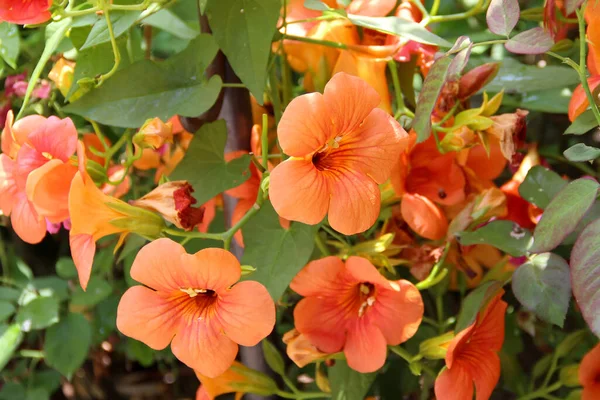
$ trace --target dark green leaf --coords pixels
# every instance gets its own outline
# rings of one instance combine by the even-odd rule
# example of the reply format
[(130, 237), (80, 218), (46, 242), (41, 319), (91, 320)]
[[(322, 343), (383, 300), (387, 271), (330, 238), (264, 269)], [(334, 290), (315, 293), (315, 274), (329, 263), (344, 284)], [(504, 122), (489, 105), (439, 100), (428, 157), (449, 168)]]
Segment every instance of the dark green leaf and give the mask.
[(146, 60), (135, 63), (117, 72), (101, 86), (91, 91), (75, 102), (68, 106), (65, 110), (105, 124), (122, 127), (140, 127), (147, 119), (158, 117), (165, 121), (176, 114), (187, 116), (198, 116), (210, 108), (218, 97), (222, 83), (217, 75), (208, 80), (203, 77), (204, 70), (217, 53), (218, 49), (211, 36), (203, 34), (194, 39), (184, 51), (161, 63)]
[(530, 260), (517, 268), (512, 277), (512, 286), (513, 292), (521, 304), (541, 318), (562, 328), (569, 305), (571, 294), (571, 284), (568, 264), (564, 259), (557, 255), (550, 253), (543, 253), (535, 256)]
[(589, 224), (582, 232), (576, 242), (571, 253), (570, 263), (573, 293), (579, 307), (584, 318), (591, 330), (596, 336), (600, 337), (600, 314), (598, 311), (600, 308), (600, 269), (597, 262), (600, 258), (600, 219)]
[[(139, 17), (142, 11), (112, 11), (110, 14), (110, 18), (112, 25), (115, 38), (117, 38), (128, 30), (135, 22)], [(82, 50), (111, 41), (105, 16), (95, 22), (90, 33), (89, 34), (86, 41), (80, 49)]]
[(0, 322), (4, 321), (9, 317), (14, 314), (15, 310), (15, 306), (11, 303), (6, 301), (0, 301)]
[(545, 210), (534, 232), (534, 242), (530, 250), (532, 253), (546, 252), (552, 250), (562, 242), (568, 234), (574, 230), (579, 222), (594, 202), (598, 189), (598, 183), (591, 179), (581, 178), (571, 182), (560, 191), (549, 204)]
[(481, 284), (470, 293), (465, 298), (461, 306), (460, 312), (458, 316), (456, 325), (455, 332), (460, 332), (475, 322), (478, 314), (498, 292), (503, 287), (503, 282), (491, 280)]
[(78, 285), (72, 295), (71, 304), (73, 305), (87, 307), (91, 307), (97, 304), (109, 296), (112, 291), (111, 285), (106, 281), (96, 276), (92, 276), (87, 287), (86, 292)]
[(262, 102), (263, 94), (268, 70), (267, 65), (271, 49), (271, 44), (280, 12), (281, 4), (279, 0), (220, 0), (208, 2), (206, 12), (215, 39), (236, 74), (247, 87), (254, 96)]
[(170, 33), (175, 36), (184, 39), (192, 39), (198, 36), (199, 32), (191, 28), (182, 20), (170, 10), (166, 9), (161, 9), (160, 11), (144, 19), (144, 23), (163, 30)]
[(350, 368), (345, 360), (336, 360), (334, 366), (330, 367), (328, 372), (331, 388), (331, 400), (363, 400), (368, 392), (376, 377), (377, 373), (362, 374)]
[(588, 146), (582, 143), (577, 143), (564, 151), (563, 154), (568, 160), (575, 162), (579, 162), (592, 161), (600, 157), (600, 149), (594, 147)]
[(355, 25), (376, 30), (382, 32), (392, 35), (398, 36), (421, 43), (434, 45), (442, 47), (452, 47), (451, 43), (429, 31), (422, 25), (413, 21), (394, 16), (384, 17), (374, 17), (348, 14), (347, 17)]
[(48, 393), (52, 393), (58, 389), (61, 385), (61, 377), (60, 373), (55, 370), (51, 369), (45, 369), (47, 370), (36, 371), (33, 377), (31, 382), (31, 386), (43, 389)]
[(64, 300), (68, 298), (68, 285), (66, 281), (57, 277), (49, 276), (45, 277), (36, 278), (32, 281), (32, 285), (39, 294), (44, 297), (54, 297), (60, 301)]
[(580, 135), (586, 133), (595, 128), (599, 126), (592, 109), (587, 110), (577, 117), (564, 133), (565, 134), (569, 134)]
[(0, 287), (0, 300), (5, 301), (17, 301), (21, 295), (21, 291), (13, 288), (7, 287)]
[(281, 355), (278, 350), (267, 338), (262, 341), (262, 347), (264, 356), (267, 363), (272, 370), (276, 373), (280, 375), (285, 375), (285, 366), (284, 361)]
[(12, 355), (23, 339), (23, 335), (19, 324), (13, 324), (9, 326), (5, 325), (0, 325), (0, 371), (4, 370), (3, 369), (9, 361)]
[(313, 237), (317, 227), (305, 225), (297, 222), (292, 223), (289, 229), (282, 228), (277, 215), (270, 202), (265, 202), (259, 212), (244, 226), (243, 231), (245, 250), (241, 264), (250, 265), (258, 269), (248, 277), (265, 285), (267, 289), (275, 301), (279, 299), (293, 278), (309, 260), (314, 246)]
[[(504, 89), (506, 93), (521, 93), (525, 90), (532, 92), (549, 89), (560, 88), (564, 88), (579, 83), (578, 73), (569, 67), (563, 66), (550, 66), (541, 67), (523, 64), (511, 58), (503, 60), (503, 61), (496, 77), (486, 86), (486, 90), (490, 92), (499, 92)], [(560, 75), (560, 79), (555, 78)]]
[(82, 365), (86, 358), (91, 341), (91, 328), (89, 323), (83, 315), (75, 313), (69, 313), (66, 318), (62, 319), (59, 323), (51, 327), (47, 331), (44, 345), (45, 359), (46, 363), (57, 370), (69, 379), (76, 370)]
[(439, 95), (446, 81), (450, 64), (453, 59), (449, 56), (443, 56), (434, 62), (424, 82), (418, 98), (413, 127), (417, 134), (417, 142), (424, 142), (431, 134), (431, 115), (435, 107)]
[(53, 297), (38, 297), (28, 303), (19, 309), (16, 317), (16, 321), (24, 332), (42, 329), (57, 323), (59, 320), (59, 303), (57, 298)]
[(59, 277), (65, 279), (71, 279), (77, 277), (77, 271), (74, 263), (71, 257), (61, 257), (56, 264), (56, 272)]
[[(502, 104), (514, 108), (524, 108), (530, 111), (537, 111), (550, 113), (565, 114), (567, 113), (571, 95), (569, 91), (565, 91), (564, 88), (555, 88), (545, 90), (521, 92), (516, 95), (507, 94), (503, 98)], [(527, 90), (527, 88), (523, 88), (523, 90)]]
[(155, 351), (143, 343), (139, 341), (129, 338), (127, 342), (126, 352), (128, 357), (138, 362), (142, 366), (146, 368), (150, 366), (154, 363), (154, 359)]
[(553, 198), (569, 183), (555, 172), (548, 169), (542, 166), (535, 166), (530, 169), (524, 180), (519, 187), (519, 193), (521, 197), (530, 203), (535, 205), (540, 208), (545, 209)]
[(13, 69), (17, 68), (16, 62), (19, 55), (20, 47), (20, 39), (18, 26), (7, 22), (2, 22), (0, 25), (0, 55), (5, 62)]
[(0, 392), (0, 400), (7, 400), (26, 399), (26, 389), (22, 384), (14, 382), (7, 382), (2, 385), (2, 389)]
[(226, 163), (224, 157), (224, 150), (227, 137), (226, 124), (222, 119), (215, 122), (203, 125), (200, 130), (196, 133), (184, 158), (171, 175), (172, 180), (188, 180), (194, 188), (194, 196), (200, 205), (224, 191), (240, 185), (249, 178), (250, 172), (248, 168), (250, 161), (250, 155), (245, 155)]
[(530, 244), (532, 235), (530, 231), (521, 227), (515, 222), (503, 220), (497, 220), (489, 223), (473, 232), (469, 232), (465, 231), (458, 234), (458, 240), (462, 245), (489, 244), (513, 256), (517, 257), (525, 255)]

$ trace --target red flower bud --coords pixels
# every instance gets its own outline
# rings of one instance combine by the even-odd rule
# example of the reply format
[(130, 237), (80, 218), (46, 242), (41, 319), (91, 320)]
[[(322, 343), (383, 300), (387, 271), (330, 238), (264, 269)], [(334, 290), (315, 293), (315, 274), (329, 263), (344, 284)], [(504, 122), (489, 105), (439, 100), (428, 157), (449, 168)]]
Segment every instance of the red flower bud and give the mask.
[(470, 70), (461, 77), (459, 81), (459, 86), (458, 97), (461, 101), (466, 99), (475, 94), (495, 77), (500, 67), (500, 63), (486, 63)]

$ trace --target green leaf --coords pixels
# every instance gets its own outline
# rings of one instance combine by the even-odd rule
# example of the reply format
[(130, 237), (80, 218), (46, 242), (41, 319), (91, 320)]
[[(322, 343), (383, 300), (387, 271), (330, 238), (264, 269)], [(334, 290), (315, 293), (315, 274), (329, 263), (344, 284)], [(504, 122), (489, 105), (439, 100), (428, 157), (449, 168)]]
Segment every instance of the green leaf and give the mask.
[(524, 108), (530, 111), (537, 111), (549, 113), (566, 114), (568, 110), (568, 106), (571, 98), (571, 92), (562, 88), (558, 88), (534, 91), (530, 91), (524, 92), (526, 88), (522, 89), (524, 90), (516, 95), (504, 95), (502, 103), (504, 106), (508, 106), (512, 108)]
[(600, 157), (600, 149), (594, 147), (588, 146), (582, 143), (577, 143), (564, 151), (563, 154), (568, 160), (575, 162), (579, 162), (592, 161)]
[(590, 109), (584, 112), (577, 117), (567, 129), (563, 134), (570, 134), (579, 135), (584, 134), (597, 127), (598, 127), (598, 123), (592, 110)]
[(0, 390), (0, 400), (9, 400), (22, 399), (26, 399), (26, 391), (25, 387), (21, 383), (11, 382), (9, 381), (2, 384), (2, 390)]
[(545, 210), (534, 232), (534, 242), (530, 250), (534, 253), (546, 252), (552, 250), (562, 242), (568, 234), (574, 230), (579, 222), (584, 216), (595, 200), (599, 186), (597, 182), (591, 179), (581, 178), (571, 182), (563, 188), (549, 204)]
[(550, 253), (543, 253), (535, 256), (530, 260), (517, 268), (512, 277), (512, 288), (515, 296), (521, 304), (541, 318), (562, 328), (569, 305), (571, 294), (571, 283), (568, 263), (560, 256)]
[(466, 296), (461, 306), (460, 312), (458, 316), (455, 331), (457, 333), (462, 331), (475, 322), (478, 314), (498, 292), (502, 288), (503, 283), (499, 281), (491, 280), (481, 284)]
[[(117, 38), (128, 30), (135, 22), (139, 17), (142, 11), (110, 11), (110, 18), (112, 25), (115, 38)], [(95, 22), (85, 42), (79, 50), (83, 50), (97, 45), (108, 42), (111, 40), (107, 24), (106, 18), (104, 17)]]
[(61, 257), (56, 264), (56, 272), (59, 277), (65, 279), (72, 279), (77, 277), (77, 270), (73, 261), (71, 257)]
[(144, 23), (163, 30), (170, 33), (175, 36), (184, 39), (192, 39), (198, 36), (199, 32), (189, 27), (184, 21), (171, 11), (167, 9), (161, 9), (160, 11), (144, 19)]
[(94, 306), (109, 296), (112, 292), (112, 287), (108, 282), (96, 276), (92, 276), (85, 292), (80, 286), (77, 286), (72, 296), (71, 305), (87, 307), (91, 307)]
[(15, 310), (16, 310), (13, 304), (9, 302), (5, 301), (0, 301), (0, 322), (4, 321), (9, 317), (14, 314)]
[(119, 71), (98, 88), (92, 90), (64, 110), (109, 125), (132, 128), (139, 127), (148, 119), (157, 117), (165, 121), (176, 114), (192, 117), (200, 115), (212, 106), (220, 93), (222, 82), (219, 76), (215, 75), (209, 80), (203, 78), (204, 71), (216, 54), (218, 49), (212, 37), (206, 34), (202, 34), (192, 41), (184, 51), (161, 63), (146, 60), (135, 63)]
[(187, 180), (194, 188), (194, 196), (199, 204), (203, 204), (218, 194), (224, 191), (240, 185), (250, 177), (250, 172), (248, 168), (250, 161), (250, 155), (244, 155), (227, 163), (224, 158), (224, 151), (227, 138), (227, 130), (225, 121), (219, 120), (212, 123), (204, 124), (195, 135), (186, 153), (185, 157), (170, 176), (172, 180)]
[(331, 400), (363, 400), (377, 376), (376, 372), (365, 374), (360, 373), (350, 368), (345, 360), (336, 360), (334, 366), (330, 367), (328, 372), (331, 388)]
[(3, 301), (17, 301), (21, 295), (21, 291), (13, 288), (7, 287), (0, 287), (0, 300)]
[(530, 169), (524, 180), (518, 188), (520, 196), (530, 203), (544, 210), (553, 198), (569, 183), (555, 172), (538, 165)]
[(207, 2), (206, 13), (215, 39), (236, 74), (255, 97), (262, 103), (263, 94), (268, 70), (267, 65), (271, 49), (271, 44), (280, 12), (281, 4), (279, 0), (220, 0)]
[(16, 317), (16, 321), (24, 332), (28, 332), (32, 330), (36, 330), (43, 329), (55, 324), (59, 321), (59, 303), (57, 298), (53, 297), (37, 297), (19, 309)]
[(54, 368), (69, 379), (71, 379), (72, 374), (82, 365), (86, 358), (91, 341), (91, 325), (83, 315), (76, 313), (70, 313), (58, 323), (47, 330), (44, 344), (45, 360), (48, 365)]
[(502, 220), (493, 221), (474, 231), (470, 232), (465, 231), (458, 234), (458, 240), (463, 245), (488, 244), (497, 248), (513, 256), (518, 257), (526, 254), (531, 241), (532, 236), (530, 231), (521, 227), (512, 221)]
[(43, 277), (35, 278), (31, 283), (37, 292), (43, 297), (55, 297), (60, 301), (67, 299), (69, 295), (68, 290), (68, 285), (66, 281), (54, 276)]
[(9, 326), (5, 325), (0, 325), (0, 372), (6, 366), (15, 350), (17, 349), (23, 339), (23, 335), (19, 324), (13, 324)]
[(18, 26), (7, 22), (2, 22), (0, 25), (0, 55), (5, 62), (13, 69), (17, 69), (17, 64), (16, 64), (20, 49), (20, 39)]
[(48, 393), (52, 393), (58, 389), (61, 385), (61, 377), (60, 373), (55, 370), (51, 369), (44, 369), (46, 370), (36, 371), (32, 378), (31, 385), (32, 387), (39, 388), (44, 390)]
[(413, 127), (417, 134), (417, 142), (424, 142), (431, 134), (431, 115), (434, 109), (440, 93), (446, 81), (448, 75), (448, 71), (453, 58), (449, 56), (443, 56), (434, 62), (424, 82), (418, 98)]
[(128, 357), (138, 362), (142, 366), (146, 368), (150, 366), (154, 363), (154, 359), (155, 351), (143, 343), (134, 339), (128, 338), (127, 342), (126, 353)]
[(289, 229), (282, 228), (277, 215), (270, 202), (266, 201), (259, 212), (242, 228), (245, 246), (245, 250), (241, 263), (254, 266), (257, 270), (249, 276), (249, 279), (263, 283), (275, 301), (280, 298), (293, 278), (308, 262), (312, 253), (314, 245), (313, 238), (318, 226), (310, 226), (296, 222), (292, 223)]
[(376, 30), (382, 32), (392, 35), (398, 36), (421, 43), (445, 47), (452, 47), (451, 43), (429, 31), (422, 25), (416, 22), (393, 16), (385, 17), (373, 17), (349, 14), (346, 16), (355, 25)]
[(486, 87), (487, 92), (499, 92), (504, 89), (506, 93), (522, 93), (525, 89), (528, 93), (542, 90), (560, 88), (566, 88), (572, 85), (576, 85), (580, 82), (577, 72), (569, 67), (548, 65), (542, 68), (534, 65), (529, 65), (523, 64), (514, 59), (506, 58), (502, 63), (497, 75)]
[(278, 350), (267, 338), (262, 341), (262, 348), (265, 359), (270, 368), (276, 373), (280, 375), (285, 375), (285, 366), (284, 361), (281, 355)]
[(598, 261), (600, 258), (600, 219), (597, 219), (588, 225), (582, 232), (576, 242), (571, 253), (570, 263), (573, 293), (579, 307), (584, 318), (591, 330), (596, 336), (600, 337), (600, 313), (597, 312), (600, 308), (600, 270), (598, 266)]

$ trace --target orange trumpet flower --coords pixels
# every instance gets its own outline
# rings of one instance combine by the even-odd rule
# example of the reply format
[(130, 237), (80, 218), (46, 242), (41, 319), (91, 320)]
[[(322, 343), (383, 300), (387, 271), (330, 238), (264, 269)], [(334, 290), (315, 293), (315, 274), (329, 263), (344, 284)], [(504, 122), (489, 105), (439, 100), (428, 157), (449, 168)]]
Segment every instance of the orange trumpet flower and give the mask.
[(318, 224), (328, 212), (330, 225), (340, 232), (348, 235), (365, 231), (376, 221), (380, 208), (380, 192), (377, 185), (385, 182), (389, 177), (395, 161), (407, 144), (407, 134), (397, 122), (382, 110), (377, 108), (380, 98), (373, 88), (360, 79), (343, 73), (335, 75), (327, 85), (324, 94), (312, 93), (297, 97), (287, 107), (279, 125), (278, 138), (283, 151), (291, 157), (274, 168), (270, 177), (270, 198), (277, 213), (284, 218), (310, 224)]
[(49, 9), (52, 4), (52, 0), (0, 0), (0, 21), (6, 21), (15, 24), (39, 24), (47, 21), (52, 17)]
[(272, 331), (275, 321), (275, 305), (263, 284), (252, 281), (238, 282), (241, 276), (241, 265), (231, 253), (217, 248), (204, 249), (194, 254), (187, 254), (182, 246), (169, 239), (162, 238), (149, 243), (140, 250), (131, 268), (131, 277), (146, 286), (135, 286), (128, 289), (120, 300), (117, 312), (117, 327), (124, 334), (142, 342), (156, 350), (164, 349), (170, 343), (174, 356), (199, 373), (208, 377), (215, 377), (225, 372), (234, 362), (238, 349), (238, 345), (251, 346), (255, 345)]
[(600, 398), (600, 344), (598, 344), (590, 351), (585, 355), (581, 362), (579, 369), (579, 379), (583, 387), (582, 400), (595, 400)]
[(414, 285), (406, 280), (390, 281), (384, 278), (368, 260), (356, 256), (349, 257), (345, 263), (337, 257), (331, 256), (310, 263), (295, 277), (290, 286), (294, 291), (304, 296), (294, 310), (295, 328), (302, 334), (321, 352), (326, 353), (344, 352), (350, 367), (363, 373), (376, 371), (384, 365), (387, 351), (387, 345), (397, 345), (407, 340), (415, 334), (421, 322), (424, 310), (421, 295)]

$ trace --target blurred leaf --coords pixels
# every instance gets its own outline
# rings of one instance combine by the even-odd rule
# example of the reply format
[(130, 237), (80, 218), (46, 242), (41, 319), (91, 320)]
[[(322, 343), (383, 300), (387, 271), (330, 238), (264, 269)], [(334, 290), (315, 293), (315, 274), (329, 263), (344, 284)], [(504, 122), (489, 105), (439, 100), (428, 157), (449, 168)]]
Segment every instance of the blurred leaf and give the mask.
[(363, 400), (377, 376), (377, 372), (365, 374), (360, 373), (350, 368), (345, 360), (336, 360), (334, 365), (330, 367), (328, 372), (331, 388), (331, 400)]
[(600, 149), (594, 147), (588, 146), (582, 143), (577, 143), (564, 151), (563, 154), (568, 160), (575, 162), (579, 162), (592, 161), (600, 157)]
[(580, 135), (586, 133), (595, 128), (599, 126), (592, 109), (587, 110), (577, 117), (567, 129), (563, 134), (569, 134)]
[(61, 257), (56, 264), (56, 272), (59, 277), (65, 279), (72, 279), (77, 277), (77, 271), (74, 263), (71, 257)]
[(449, 51), (449, 53), (455, 54), (448, 68), (447, 79), (449, 81), (459, 80), (462, 72), (466, 66), (469, 60), (473, 45), (472, 41), (468, 37), (464, 36), (460, 36), (456, 41), (452, 48)]
[(450, 64), (453, 59), (449, 56), (443, 56), (435, 61), (426, 77), (419, 95), (412, 128), (417, 132), (417, 142), (424, 142), (431, 134), (431, 115), (435, 107), (439, 95), (446, 81)]
[(534, 231), (534, 242), (529, 251), (536, 253), (550, 251), (560, 244), (570, 232), (572, 232), (594, 202), (596, 197), (599, 185), (596, 181), (584, 178), (580, 178), (571, 182), (562, 189), (552, 200), (548, 205)]
[(486, 16), (487, 25), (490, 31), (498, 35), (505, 36), (509, 35), (516, 25), (519, 19), (520, 11), (518, 0), (492, 0), (489, 5)]
[(236, 74), (261, 104), (268, 71), (267, 65), (271, 51), (271, 44), (279, 16), (281, 4), (279, 0), (221, 0), (217, 1), (208, 1), (206, 9), (206, 14), (215, 39)]
[[(499, 92), (504, 89), (508, 93), (521, 93), (526, 89), (528, 93), (543, 90), (558, 88), (565, 88), (571, 85), (575, 85), (579, 83), (579, 78), (576, 71), (569, 67), (549, 65), (542, 68), (537, 66), (523, 64), (516, 60), (508, 58), (503, 61), (499, 71), (495, 78), (485, 87), (488, 92)], [(556, 78), (560, 75), (560, 79)]]
[[(549, 113), (566, 114), (568, 110), (568, 106), (571, 98), (571, 92), (563, 87), (558, 88), (527, 92), (523, 92), (516, 95), (506, 95), (503, 99), (502, 104), (514, 108), (524, 108), (530, 111), (537, 111)], [(525, 87), (523, 90), (527, 90)]]
[(248, 278), (263, 283), (275, 301), (279, 299), (293, 278), (309, 260), (314, 246), (313, 238), (318, 226), (311, 226), (296, 222), (292, 223), (289, 229), (281, 228), (279, 218), (270, 202), (266, 201), (259, 212), (242, 228), (245, 245), (245, 251), (241, 261), (242, 264), (254, 266), (257, 270)]
[(219, 76), (214, 76), (208, 80), (203, 77), (204, 71), (219, 50), (209, 34), (202, 34), (190, 42), (189, 46), (183, 51), (163, 62), (158, 63), (148, 60), (141, 61), (119, 71), (99, 87), (90, 91), (80, 99), (66, 107), (64, 110), (106, 124), (121, 127), (139, 127), (149, 118), (157, 117), (165, 121), (176, 114), (193, 117), (200, 115), (211, 107), (218, 97), (222, 83)]
[(552, 48), (554, 44), (554, 41), (550, 33), (541, 27), (536, 27), (523, 32), (522, 32), (511, 38), (505, 43), (505, 48), (512, 53), (521, 54), (539, 54), (544, 53)]
[(513, 256), (518, 257), (526, 254), (531, 240), (531, 232), (527, 229), (521, 227), (515, 222), (504, 220), (499, 220), (491, 222), (476, 230), (471, 232), (466, 231), (458, 233), (458, 240), (463, 245), (488, 244), (497, 248)]
[(60, 301), (67, 299), (69, 295), (68, 290), (68, 285), (66, 281), (54, 276), (43, 277), (35, 278), (31, 283), (35, 289), (43, 297), (54, 297)]
[(170, 33), (175, 36), (184, 39), (192, 39), (198, 36), (199, 32), (189, 27), (188, 25), (169, 9), (162, 9), (156, 13), (151, 15), (143, 20), (143, 23), (163, 30)]
[[(127, 31), (135, 22), (139, 17), (142, 11), (110, 11), (110, 21), (111, 21), (115, 38), (117, 38)], [(106, 19), (107, 18), (103, 17), (95, 22), (85, 42), (79, 50), (83, 50), (97, 45), (111, 41)]]
[(451, 43), (428, 30), (422, 25), (413, 21), (394, 16), (384, 17), (374, 17), (349, 14), (346, 16), (355, 25), (367, 28), (372, 29), (392, 35), (399, 36), (416, 42), (450, 48)]
[(541, 318), (562, 328), (569, 305), (571, 294), (571, 286), (568, 263), (558, 255), (550, 253), (543, 253), (537, 255), (517, 268), (512, 277), (512, 288), (515, 296), (521, 304)]
[(93, 343), (99, 343), (108, 338), (116, 329), (116, 319), (118, 304), (121, 297), (114, 294), (97, 304), (94, 310), (93, 331)]
[(134, 339), (128, 338), (127, 343), (126, 352), (128, 357), (138, 362), (141, 366), (146, 368), (150, 366), (154, 363), (154, 357), (155, 351), (143, 343)]
[(77, 286), (72, 295), (71, 302), (71, 306), (77, 306), (90, 307), (94, 306), (109, 296), (112, 291), (111, 284), (97, 276), (92, 276), (85, 292), (79, 285)]
[(11, 303), (6, 301), (0, 301), (0, 322), (4, 322), (7, 318), (14, 314), (15, 310), (15, 306)]
[(21, 291), (10, 287), (0, 287), (0, 300), (5, 301), (17, 301), (21, 295)]
[(90, 324), (82, 314), (74, 313), (70, 313), (58, 323), (47, 330), (44, 346), (45, 360), (48, 365), (54, 368), (69, 379), (71, 379), (73, 373), (82, 365), (86, 358), (91, 341), (91, 328)]
[(569, 356), (578, 345), (584, 341), (587, 334), (586, 329), (582, 329), (571, 333), (565, 337), (555, 349), (554, 357), (560, 358)]
[(5, 382), (2, 386), (2, 390), (0, 390), (0, 400), (13, 400), (22, 399), (26, 400), (26, 389), (22, 384), (14, 382)]
[(596, 336), (600, 337), (600, 313), (597, 312), (600, 308), (600, 270), (598, 267), (598, 261), (600, 258), (600, 219), (589, 224), (582, 232), (576, 242), (571, 253), (570, 262), (573, 293), (583, 316), (589, 327)]
[(57, 390), (61, 385), (61, 377), (60, 373), (55, 370), (51, 369), (44, 369), (46, 370), (36, 371), (33, 375), (31, 382), (31, 386), (35, 388), (40, 388), (50, 394)]
[(524, 180), (519, 187), (519, 193), (522, 198), (532, 204), (544, 210), (553, 198), (569, 183), (555, 172), (548, 169), (542, 166), (538, 165), (531, 168)]
[(270, 368), (276, 373), (280, 375), (285, 375), (285, 366), (284, 361), (281, 355), (278, 350), (267, 338), (262, 340), (262, 348), (265, 359)]
[(18, 347), (23, 339), (23, 335), (19, 324), (6, 325), (2, 324), (0, 327), (0, 371), (4, 370), (3, 369), (10, 360), (11, 356)]
[(7, 22), (2, 22), (0, 25), (0, 55), (5, 62), (13, 69), (17, 69), (17, 63), (16, 65), (20, 50), (20, 39), (18, 26)]
[(46, 328), (51, 325), (56, 324), (59, 320), (59, 303), (57, 298), (53, 297), (38, 297), (21, 307), (19, 309), (16, 317), (16, 321), (21, 327), (22, 331), (27, 332)]
[(584, 0), (566, 0), (565, 3), (565, 13), (566, 15), (570, 15), (575, 12), (575, 10), (581, 6), (583, 4)]
[(455, 331), (457, 333), (465, 329), (475, 322), (478, 314), (497, 293), (502, 287), (504, 283), (497, 281), (489, 281), (480, 285), (468, 294), (462, 303), (460, 312), (458, 316)]
[(540, 359), (535, 363), (533, 368), (532, 371), (532, 379), (536, 379), (540, 377), (549, 369), (552, 362), (553, 356), (553, 354), (547, 354)]
[(194, 195), (199, 205), (204, 203), (223, 191), (236, 187), (245, 182), (250, 176), (249, 166), (250, 156), (246, 154), (227, 163), (224, 158), (224, 151), (227, 138), (227, 128), (224, 120), (219, 120), (212, 123), (204, 124), (194, 136), (184, 158), (170, 176), (171, 180), (187, 180), (194, 188)]

